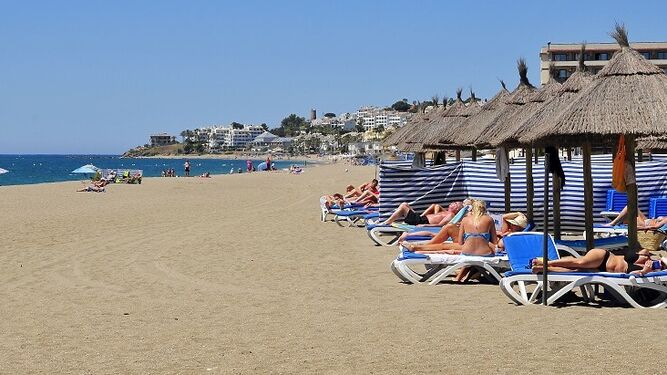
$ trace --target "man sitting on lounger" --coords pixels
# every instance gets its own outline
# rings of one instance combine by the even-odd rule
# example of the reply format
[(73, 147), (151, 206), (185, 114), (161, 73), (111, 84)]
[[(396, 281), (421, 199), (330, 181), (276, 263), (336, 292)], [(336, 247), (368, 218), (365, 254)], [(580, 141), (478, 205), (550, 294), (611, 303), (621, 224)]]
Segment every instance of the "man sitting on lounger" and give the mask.
[[(638, 209), (637, 224), (637, 228), (643, 230), (655, 230), (660, 228), (667, 224), (667, 217), (659, 217), (655, 219), (650, 219), (645, 216), (642, 211)], [(617, 225), (623, 223), (627, 224), (627, 213), (628, 209), (627, 204), (613, 221), (603, 225), (612, 227)]]
[(413, 210), (408, 203), (404, 202), (399, 205), (399, 206), (389, 218), (381, 224), (389, 225), (402, 218), (405, 223), (410, 225), (429, 226), (444, 226), (456, 215), (463, 206), (463, 202), (452, 202), (447, 209), (437, 204), (433, 204), (430, 206), (420, 215)]

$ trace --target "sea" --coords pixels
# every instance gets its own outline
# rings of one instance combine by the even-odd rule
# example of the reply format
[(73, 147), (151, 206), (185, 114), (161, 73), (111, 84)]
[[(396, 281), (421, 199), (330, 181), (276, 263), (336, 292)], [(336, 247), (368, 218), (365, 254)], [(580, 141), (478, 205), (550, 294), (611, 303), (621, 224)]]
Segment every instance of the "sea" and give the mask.
[[(171, 168), (175, 170), (177, 176), (184, 176), (184, 163), (187, 158), (123, 158), (117, 155), (21, 155), (0, 154), (0, 168), (8, 170), (8, 173), (0, 174), (0, 186), (30, 184), (81, 180), (87, 177), (79, 174), (74, 174), (70, 172), (88, 163), (102, 169), (133, 169), (143, 170), (143, 175), (147, 177), (161, 176), (162, 171)], [(206, 159), (196, 158), (191, 160), (191, 170), (190, 174), (196, 176), (208, 172), (212, 174), (229, 174), (231, 170), (237, 171), (240, 167), (245, 173), (246, 167), (246, 159), (220, 159), (216, 158)], [(294, 164), (304, 166), (304, 161), (272, 161), (276, 169), (284, 169)], [(266, 160), (264, 159), (252, 159), (255, 167)]]

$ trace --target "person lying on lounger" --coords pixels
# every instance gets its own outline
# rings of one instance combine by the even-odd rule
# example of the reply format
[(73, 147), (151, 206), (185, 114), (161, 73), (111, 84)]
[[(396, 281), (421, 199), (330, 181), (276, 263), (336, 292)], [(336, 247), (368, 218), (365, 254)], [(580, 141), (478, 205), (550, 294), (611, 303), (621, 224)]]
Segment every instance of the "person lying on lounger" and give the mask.
[[(667, 217), (659, 217), (655, 219), (650, 219), (645, 216), (642, 211), (638, 209), (637, 224), (638, 229), (645, 230), (655, 230), (660, 228), (667, 224)], [(612, 227), (617, 225), (621, 223), (627, 223), (627, 213), (628, 209), (627, 204), (612, 222), (603, 225)]]
[[(549, 272), (603, 272), (622, 273), (645, 274), (650, 272), (662, 270), (667, 267), (667, 257), (660, 258), (660, 269), (653, 269), (653, 261), (648, 250), (643, 249), (636, 253), (628, 256), (621, 256), (612, 254), (609, 250), (596, 248), (589, 251), (583, 256), (579, 258), (571, 257), (564, 257), (560, 259), (548, 261), (548, 268)], [(535, 273), (543, 272), (544, 266), (542, 259), (538, 258), (533, 260), (532, 265), (532, 271)]]
[(99, 180), (101, 181), (94, 182), (87, 186), (87, 187), (77, 190), (77, 192), (101, 192), (105, 191), (105, 186), (109, 183), (105, 180)]
[(407, 202), (402, 202), (387, 220), (386, 220), (381, 224), (388, 225), (402, 218), (404, 222), (409, 225), (430, 226), (445, 226), (463, 207), (463, 202), (451, 202), (447, 209), (437, 204), (433, 204), (426, 209), (421, 215), (416, 213)]
[[(403, 244), (404, 248), (410, 251), (425, 254), (458, 254), (474, 256), (485, 256), (494, 254), (496, 249), (497, 237), (494, 220), (487, 214), (485, 202), (473, 199), (471, 213), (462, 219), (456, 238), (456, 242), (447, 244), (444, 243), (427, 245), (421, 245)], [(455, 279), (457, 281), (464, 282), (471, 278), (470, 267), (465, 267), (457, 275)]]

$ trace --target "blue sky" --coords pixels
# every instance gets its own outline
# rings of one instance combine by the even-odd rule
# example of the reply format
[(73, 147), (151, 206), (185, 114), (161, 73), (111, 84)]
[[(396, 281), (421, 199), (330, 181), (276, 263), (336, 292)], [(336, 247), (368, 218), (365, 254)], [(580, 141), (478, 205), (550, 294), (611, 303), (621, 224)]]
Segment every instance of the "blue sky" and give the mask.
[(305, 116), (312, 107), (320, 113), (350, 111), (362, 105), (389, 105), (399, 98), (427, 99), (435, 94), (453, 96), (457, 87), (473, 88), (480, 97), (488, 98), (498, 90), (497, 78), (504, 79), (512, 89), (518, 81), (515, 65), (517, 57), (527, 58), (531, 82), (539, 83), (539, 48), (548, 42), (611, 41), (607, 34), (616, 20), (626, 23), (631, 41), (667, 41), (664, 19), (667, 3), (660, 1), (562, 1), (558, 2), (518, 1), (478, 1), (472, 2), (408, 1), (85, 1), (0, 1), (0, 153), (118, 153), (147, 141), (149, 133), (165, 131), (176, 134), (183, 129), (233, 122), (265, 123), (274, 128), (289, 112)]

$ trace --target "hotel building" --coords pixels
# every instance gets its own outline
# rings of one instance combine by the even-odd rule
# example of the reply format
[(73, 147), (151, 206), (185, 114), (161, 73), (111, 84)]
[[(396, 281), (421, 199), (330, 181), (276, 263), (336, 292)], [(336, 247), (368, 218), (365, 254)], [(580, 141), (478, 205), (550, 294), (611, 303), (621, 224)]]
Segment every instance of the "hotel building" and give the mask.
[[(556, 79), (563, 83), (570, 75), (576, 71), (581, 44), (563, 44), (549, 43), (548, 45), (541, 48), (540, 54), (541, 66), (540, 79), (541, 85), (549, 81), (549, 66), (552, 62), (556, 69)], [(585, 64), (590, 71), (595, 74), (601, 70), (611, 58), (614, 52), (620, 50), (620, 46), (616, 43), (592, 43), (586, 45), (586, 49), (584, 58)], [(636, 50), (641, 54), (649, 61), (661, 68), (667, 72), (667, 42), (639, 42), (637, 43), (631, 43), (631, 47)]]

